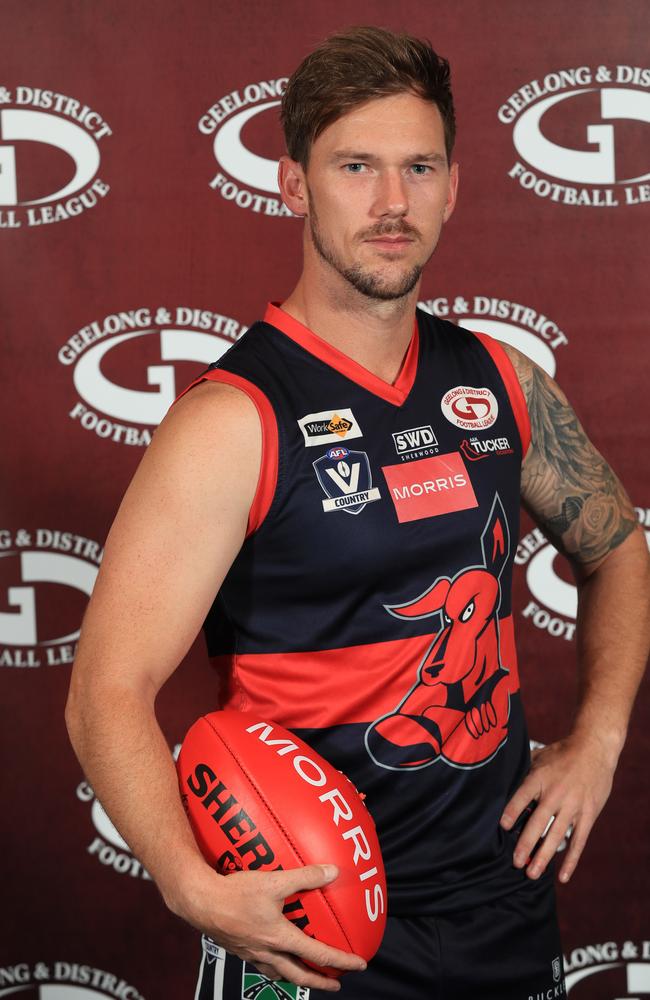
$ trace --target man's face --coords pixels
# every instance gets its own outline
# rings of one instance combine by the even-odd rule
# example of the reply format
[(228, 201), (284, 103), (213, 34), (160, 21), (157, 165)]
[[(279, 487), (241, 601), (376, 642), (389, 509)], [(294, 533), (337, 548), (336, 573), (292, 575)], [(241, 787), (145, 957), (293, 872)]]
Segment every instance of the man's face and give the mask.
[(443, 223), (453, 212), (457, 182), (457, 165), (447, 165), (442, 119), (436, 106), (412, 94), (406, 93), (369, 101), (336, 120), (313, 143), (305, 178), (308, 206), (308, 222), (311, 247), (317, 258), (366, 297), (381, 300), (399, 299), (414, 288), (437, 243)]

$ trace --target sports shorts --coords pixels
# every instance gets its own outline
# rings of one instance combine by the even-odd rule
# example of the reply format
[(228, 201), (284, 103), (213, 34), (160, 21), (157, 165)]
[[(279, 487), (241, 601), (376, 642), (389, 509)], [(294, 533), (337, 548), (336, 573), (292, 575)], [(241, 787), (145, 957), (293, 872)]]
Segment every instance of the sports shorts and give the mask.
[(527, 880), (516, 891), (470, 910), (439, 916), (389, 916), (381, 947), (363, 972), (343, 973), (339, 994), (268, 979), (250, 965), (204, 937), (203, 952), (195, 1000), (324, 1000), (336, 996), (346, 1000), (552, 1000), (565, 996), (562, 951), (556, 913), (553, 875), (548, 873), (537, 881)]

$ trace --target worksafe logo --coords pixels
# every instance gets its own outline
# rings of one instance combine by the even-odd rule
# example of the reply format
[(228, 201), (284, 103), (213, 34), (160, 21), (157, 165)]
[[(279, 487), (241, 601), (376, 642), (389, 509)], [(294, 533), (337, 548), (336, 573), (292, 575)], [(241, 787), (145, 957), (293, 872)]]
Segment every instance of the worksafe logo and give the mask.
[[(577, 607), (577, 590), (571, 579), (568, 569), (562, 574), (561, 570), (562, 558), (558, 552), (547, 540), (538, 527), (522, 538), (517, 548), (514, 563), (526, 568), (526, 583), (530, 596), (521, 614), (538, 629), (546, 632), (554, 638), (572, 640), (575, 634)], [(650, 509), (635, 508), (639, 522), (645, 529), (646, 539), (650, 548)], [(607, 515), (613, 516), (614, 510), (594, 502), (593, 517), (601, 518)], [(591, 516), (587, 510), (587, 517)]]
[[(244, 209), (268, 216), (279, 217), (293, 217), (293, 213), (281, 202), (277, 180), (278, 160), (281, 150), (281, 131), (279, 123), (279, 108), (288, 77), (273, 79), (249, 84), (222, 97), (199, 118), (198, 129), (204, 135), (213, 136), (213, 153), (217, 168), (210, 181), (210, 187), (224, 199)], [(275, 147), (279, 156), (269, 155)]]
[(554, 71), (524, 84), (503, 103), (498, 111), (499, 121), (512, 127), (512, 140), (519, 157), (507, 174), (534, 195), (565, 205), (592, 207), (616, 207), (650, 202), (650, 131), (650, 69), (625, 65), (600, 65), (596, 68), (585, 66)]
[(241, 1000), (309, 1000), (310, 989), (305, 987), (296, 985), (286, 981), (270, 980), (265, 976), (251, 968), (245, 961), (243, 967)]
[(10, 610), (0, 612), (0, 667), (31, 668), (72, 663), (74, 659), (82, 616), (94, 585), (103, 551), (99, 543), (72, 532), (40, 527), (34, 530), (21, 528), (14, 533), (8, 530), (0, 530), (0, 592), (2, 605)]
[(39, 961), (32, 964), (26, 962), (0, 967), (0, 998), (14, 996), (22, 1000), (108, 1000), (145, 1000), (138, 989), (119, 976), (93, 966), (66, 961), (45, 962)]
[(515, 347), (546, 371), (551, 377), (555, 377), (557, 366), (555, 352), (568, 344), (567, 336), (554, 320), (529, 306), (496, 297), (481, 295), (466, 296), (458, 295), (452, 297), (440, 297), (419, 301), (419, 307), (439, 318), (448, 320), (472, 331), (486, 333), (501, 342)]
[(105, 441), (135, 446), (147, 446), (151, 441), (152, 434), (179, 393), (210, 364), (220, 358), (246, 329), (237, 321), (220, 313), (181, 306), (171, 310), (161, 306), (156, 309), (145, 307), (110, 314), (79, 329), (59, 348), (58, 361), (70, 369), (77, 396), (68, 413), (70, 418)]
[[(132, 853), (127, 843), (121, 836), (96, 797), (93, 788), (84, 780), (77, 786), (76, 797), (80, 802), (90, 806), (90, 816), (94, 830), (91, 842), (87, 845), (87, 853), (96, 859), (98, 863), (120, 875), (125, 875), (151, 881), (151, 877), (141, 863)], [(175, 746), (172, 754), (175, 761), (180, 751), (180, 743)]]
[(613, 1000), (639, 1000), (650, 995), (650, 941), (627, 940), (622, 944), (612, 941), (575, 948), (565, 959), (566, 991), (571, 1000), (591, 1000), (596, 990), (598, 997), (609, 997)]
[(95, 206), (111, 189), (98, 175), (101, 160), (100, 142), (113, 132), (100, 114), (81, 101), (53, 91), (21, 85), (13, 90), (0, 85), (0, 228), (19, 228), (24, 225), (32, 227), (67, 220)]

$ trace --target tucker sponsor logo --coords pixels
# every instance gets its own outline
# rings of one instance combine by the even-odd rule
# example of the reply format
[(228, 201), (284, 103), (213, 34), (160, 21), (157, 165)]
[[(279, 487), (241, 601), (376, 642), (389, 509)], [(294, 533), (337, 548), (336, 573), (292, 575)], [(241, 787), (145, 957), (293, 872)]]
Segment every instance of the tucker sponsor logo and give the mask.
[(509, 441), (507, 437), (486, 439), (482, 440), (472, 436), (470, 439), (463, 439), (460, 445), (460, 450), (464, 458), (470, 461), (475, 461), (483, 459), (495, 454), (502, 455), (513, 454), (513, 450), (510, 446)]

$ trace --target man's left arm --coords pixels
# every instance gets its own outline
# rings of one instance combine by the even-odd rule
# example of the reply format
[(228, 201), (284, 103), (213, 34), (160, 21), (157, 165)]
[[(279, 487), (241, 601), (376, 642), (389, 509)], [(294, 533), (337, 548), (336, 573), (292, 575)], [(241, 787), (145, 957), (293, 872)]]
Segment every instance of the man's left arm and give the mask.
[[(579, 679), (578, 704), (569, 736), (534, 753), (530, 772), (506, 807), (500, 823), (509, 830), (532, 799), (538, 803), (519, 837), (513, 861), (533, 879), (542, 874), (571, 825), (574, 829), (558, 876), (563, 883), (572, 876), (593, 825), (609, 795), (618, 758), (624, 744), (632, 706), (645, 667), (650, 639), (650, 559), (643, 531), (638, 524), (632, 504), (612, 469), (590, 442), (560, 387), (541, 369), (514, 348), (504, 345), (517, 373), (527, 403), (531, 424), (531, 444), (522, 466), (521, 493), (524, 506), (558, 550), (569, 559), (578, 587), (577, 646)], [(531, 852), (552, 819), (552, 825), (530, 863)]]

